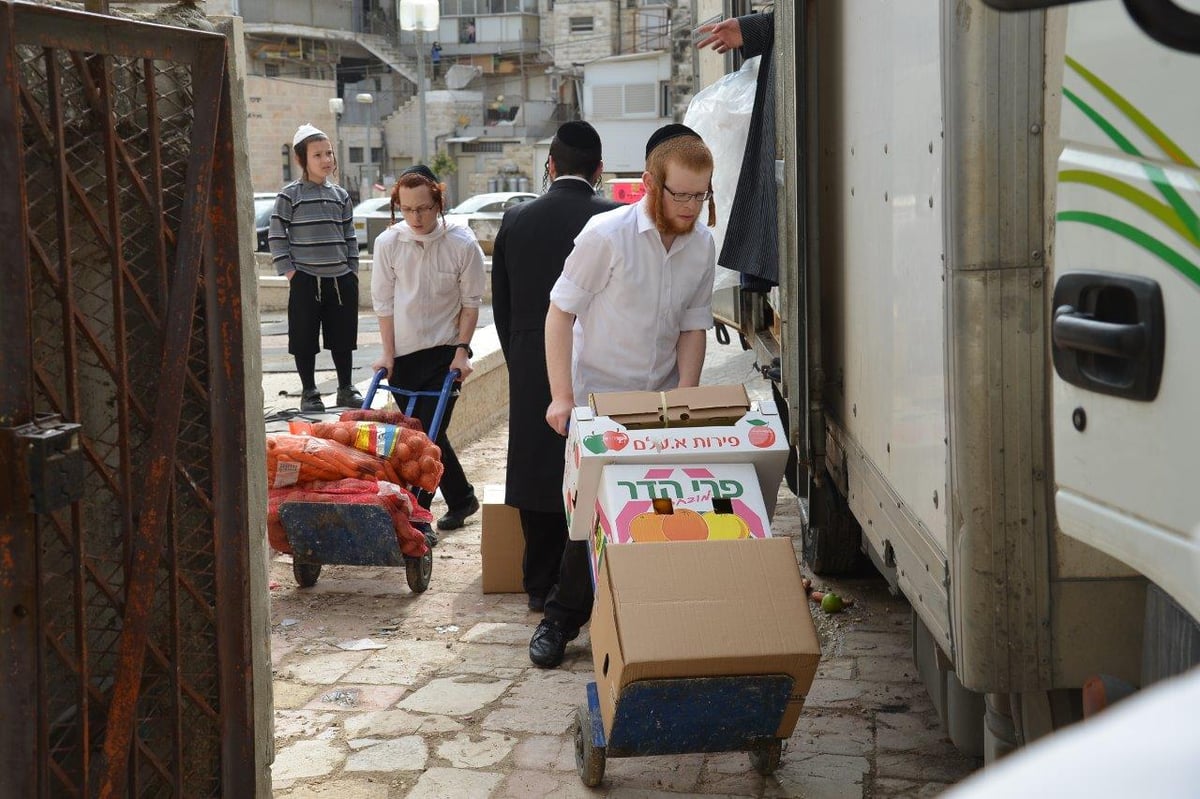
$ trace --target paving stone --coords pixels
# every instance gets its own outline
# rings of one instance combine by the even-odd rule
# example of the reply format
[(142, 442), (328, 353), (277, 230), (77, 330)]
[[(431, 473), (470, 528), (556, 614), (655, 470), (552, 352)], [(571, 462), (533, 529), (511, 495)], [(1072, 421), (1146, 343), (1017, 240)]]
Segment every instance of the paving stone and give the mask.
[(273, 700), (274, 706), (277, 710), (286, 709), (297, 709), (305, 706), (320, 689), (314, 686), (288, 681), (276, 681), (273, 685)]
[(440, 743), (436, 750), (437, 756), (449, 761), (455, 768), (485, 768), (497, 764), (511, 753), (517, 741), (515, 737), (498, 733), (484, 732), (477, 735), (458, 734), (452, 739)]
[(534, 669), (527, 672), (502, 700), (503, 707), (492, 711), (485, 717), (482, 726), (490, 730), (560, 735), (567, 731), (575, 714), (575, 708), (586, 698), (585, 687), (589, 676), (573, 672)]
[(533, 631), (527, 624), (484, 622), (473, 625), (468, 632), (462, 637), (462, 641), (481, 643), (527, 646)]
[(762, 796), (768, 799), (777, 799), (800, 797), (804, 799), (862, 799), (866, 796), (863, 785), (859, 783), (846, 783), (839, 780), (807, 774), (799, 774), (793, 775), (780, 772), (770, 778)]
[(874, 781), (872, 791), (872, 799), (929, 799), (939, 795), (951, 787), (948, 783), (922, 782), (885, 778), (879, 778)]
[(514, 749), (514, 762), (518, 768), (534, 771), (575, 771), (574, 753), (574, 746), (572, 738), (565, 736), (547, 736), (537, 735), (528, 737), (518, 743)]
[(389, 788), (386, 784), (362, 780), (340, 780), (324, 781), (312, 785), (296, 787), (277, 795), (284, 799), (388, 799)]
[(805, 700), (805, 709), (823, 708), (843, 706), (854, 700), (858, 699), (865, 692), (865, 687), (861, 682), (850, 680), (835, 680), (818, 678), (814, 680)]
[(825, 754), (802, 754), (789, 751), (788, 757), (782, 760), (778, 773), (783, 774), (819, 777), (843, 784), (861, 784), (865, 775), (871, 767), (867, 758), (856, 756)]
[(816, 678), (822, 680), (845, 680), (852, 679), (855, 675), (856, 660), (850, 657), (828, 658), (823, 657), (819, 663), (816, 673)]
[(920, 751), (926, 755), (952, 757), (959, 754), (936, 719), (915, 715), (911, 713), (879, 713), (876, 717), (877, 745), (881, 751), (903, 752)]
[(419, 682), (422, 676), (455, 659), (458, 654), (445, 643), (426, 641), (399, 641), (388, 649), (375, 651), (356, 668), (345, 675), (344, 681), (354, 683), (413, 686)]
[(441, 673), (453, 672), (469, 674), (490, 675), (507, 679), (515, 679), (526, 671), (535, 668), (528, 658), (528, 637), (525, 644), (518, 647), (505, 645), (474, 643), (463, 643), (459, 650), (459, 661), (441, 668)]
[(355, 685), (341, 682), (333, 688), (317, 691), (305, 707), (309, 709), (322, 709), (359, 712), (385, 709), (391, 706), (406, 693), (406, 688), (399, 686), (367, 685)]
[(863, 630), (854, 630), (854, 636), (843, 636), (843, 655), (870, 655), (896, 658), (898, 663), (902, 662), (908, 664), (912, 662), (911, 644), (907, 637), (883, 631)]
[(921, 752), (901, 753), (879, 752), (876, 756), (876, 773), (878, 777), (897, 778), (925, 782), (938, 782), (953, 783), (965, 778), (980, 765), (974, 760), (960, 755), (953, 757), (930, 757)]
[(391, 740), (353, 752), (346, 760), (345, 770), (350, 772), (373, 771), (383, 772), (404, 771), (419, 771), (425, 768), (428, 757), (427, 745), (422, 737), (413, 735)]
[(407, 799), (467, 799), (471, 797), (488, 797), (503, 779), (503, 775), (499, 773), (448, 768), (430, 768), (422, 774), (415, 786), (407, 795)]
[(857, 676), (862, 679), (877, 682), (894, 682), (915, 683), (918, 679), (917, 669), (910, 659), (901, 660), (891, 657), (866, 655), (855, 658), (858, 669)]
[(605, 781), (625, 789), (638, 788), (695, 794), (706, 756), (695, 754), (668, 756), (612, 758), (606, 760)]
[(274, 715), (274, 733), (276, 741), (281, 741), (297, 737), (313, 738), (334, 723), (336, 717), (335, 713), (304, 710), (277, 710)]
[(505, 680), (486, 682), (477, 681), (473, 677), (460, 676), (455, 677), (435, 679), (411, 694), (398, 704), (399, 708), (414, 711), (455, 716), (467, 715), (476, 712), (495, 701), (512, 685), (511, 681)]
[(548, 799), (590, 799), (597, 794), (584, 786), (577, 775), (573, 771), (569, 774), (560, 774), (518, 770), (510, 774), (496, 792), (492, 794), (491, 799), (532, 799), (536, 797), (544, 797)]
[(336, 745), (327, 741), (302, 740), (277, 750), (272, 770), (272, 779), (273, 785), (282, 787), (294, 780), (324, 776), (331, 773), (341, 765), (346, 755)]
[(858, 714), (839, 714), (809, 709), (801, 714), (797, 727), (786, 744), (784, 756), (791, 754), (799, 756), (817, 753), (843, 755), (869, 756), (873, 749), (875, 734), (868, 718)]
[(285, 657), (293, 651), (295, 647), (294, 643), (286, 640), (283, 636), (273, 633), (270, 635), (271, 659), (271, 664), (273, 669), (278, 667)]
[(280, 676), (285, 679), (290, 679), (309, 684), (326, 685), (334, 684), (369, 657), (367, 652), (341, 652), (313, 655), (301, 659), (293, 652), (286, 665), (280, 671)]
[(753, 770), (748, 755), (743, 752), (733, 752), (706, 755), (695, 793), (706, 796), (717, 795), (732, 795), (759, 796), (764, 783), (764, 778)]
[(388, 737), (420, 733), (429, 734), (447, 732), (455, 732), (462, 729), (462, 725), (455, 720), (442, 716), (413, 713), (403, 710), (386, 710), (349, 715), (344, 722), (344, 728), (348, 738), (357, 738), (381, 736)]

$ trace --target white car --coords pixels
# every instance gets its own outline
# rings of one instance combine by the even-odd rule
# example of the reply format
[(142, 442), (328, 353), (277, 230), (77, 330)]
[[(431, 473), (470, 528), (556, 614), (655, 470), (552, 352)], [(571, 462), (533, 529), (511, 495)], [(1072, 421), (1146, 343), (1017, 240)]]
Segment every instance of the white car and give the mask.
[(466, 227), (473, 232), (486, 253), (490, 254), (492, 244), (498, 232), (504, 212), (514, 206), (536, 199), (539, 195), (527, 192), (498, 192), (474, 195), (446, 212), (445, 219), (448, 224)]
[[(353, 223), (358, 245), (360, 249), (368, 248), (368, 217), (390, 220), (389, 206), (390, 200), (389, 196), (364, 199), (353, 208)], [(376, 225), (377, 230), (376, 235), (386, 228), (386, 221), (381, 225)]]

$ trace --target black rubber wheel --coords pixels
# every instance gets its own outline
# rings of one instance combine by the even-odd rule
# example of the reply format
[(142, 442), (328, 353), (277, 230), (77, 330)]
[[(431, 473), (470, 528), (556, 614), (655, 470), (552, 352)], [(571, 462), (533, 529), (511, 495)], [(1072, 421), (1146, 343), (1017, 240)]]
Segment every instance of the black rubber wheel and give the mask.
[(782, 750), (782, 743), (780, 739), (773, 739), (760, 744), (749, 753), (752, 766), (756, 772), (764, 776), (769, 776), (777, 770), (780, 763)]
[(804, 561), (816, 575), (825, 576), (849, 575), (861, 572), (867, 560), (862, 551), (862, 530), (850, 510), (846, 500), (839, 492), (828, 474), (823, 474), (820, 487), (809, 480), (809, 504), (808, 515), (802, 531), (802, 552)]
[(408, 586), (415, 593), (422, 593), (426, 591), (430, 583), (433, 561), (432, 550), (428, 550), (425, 554), (419, 558), (405, 557), (406, 575)]
[(299, 587), (306, 588), (314, 586), (318, 581), (322, 567), (321, 564), (303, 563), (293, 560), (293, 571), (294, 577)]
[(595, 746), (592, 736), (592, 725), (587, 703), (578, 706), (573, 728), (577, 771), (581, 780), (586, 787), (597, 787), (603, 779), (606, 760), (605, 748)]

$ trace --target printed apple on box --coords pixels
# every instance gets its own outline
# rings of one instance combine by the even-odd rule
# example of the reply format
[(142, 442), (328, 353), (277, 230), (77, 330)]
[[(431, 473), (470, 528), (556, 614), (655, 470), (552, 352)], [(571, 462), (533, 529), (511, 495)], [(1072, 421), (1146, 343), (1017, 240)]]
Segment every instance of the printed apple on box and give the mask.
[[(788, 443), (774, 402), (764, 401), (747, 405), (741, 415), (728, 422), (708, 426), (631, 428), (621, 423), (622, 419), (599, 415), (589, 407), (578, 407), (573, 410), (566, 448), (563, 493), (571, 540), (590, 540), (596, 528), (598, 503), (602, 485), (608, 484), (605, 470), (608, 465), (642, 464), (678, 468), (712, 467), (739, 464), (748, 465), (756, 476), (756, 485), (745, 492), (757, 496), (764, 522), (773, 516), (778, 489), (788, 457)], [(658, 393), (646, 392), (657, 401)]]
[(770, 522), (755, 468), (751, 464), (683, 465), (614, 464), (603, 467), (600, 491), (596, 504), (596, 522), (591, 547), (594, 570), (600, 567), (606, 547), (610, 545), (648, 542), (726, 540), (771, 537)]

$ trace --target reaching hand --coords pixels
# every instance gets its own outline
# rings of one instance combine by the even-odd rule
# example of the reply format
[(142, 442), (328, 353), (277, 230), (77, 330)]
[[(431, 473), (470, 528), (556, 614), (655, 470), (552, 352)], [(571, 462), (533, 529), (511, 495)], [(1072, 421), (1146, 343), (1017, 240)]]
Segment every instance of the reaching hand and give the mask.
[(710, 46), (716, 52), (722, 54), (732, 49), (742, 48), (743, 44), (743, 39), (739, 21), (734, 18), (724, 20), (718, 23), (700, 26), (697, 30), (708, 35), (697, 43), (697, 48), (702, 49)]
[(460, 373), (459, 382), (465, 381), (473, 371), (469, 357), (464, 349), (458, 349), (449, 369), (453, 370), (457, 369)]
[(547, 422), (559, 435), (566, 436), (568, 423), (574, 407), (574, 401), (556, 399), (551, 402), (547, 409), (545, 418)]
[(377, 359), (372, 363), (372, 372), (374, 373), (382, 369), (386, 371), (385, 379), (390, 379), (392, 370), (394, 363), (394, 359), (385, 355)]

